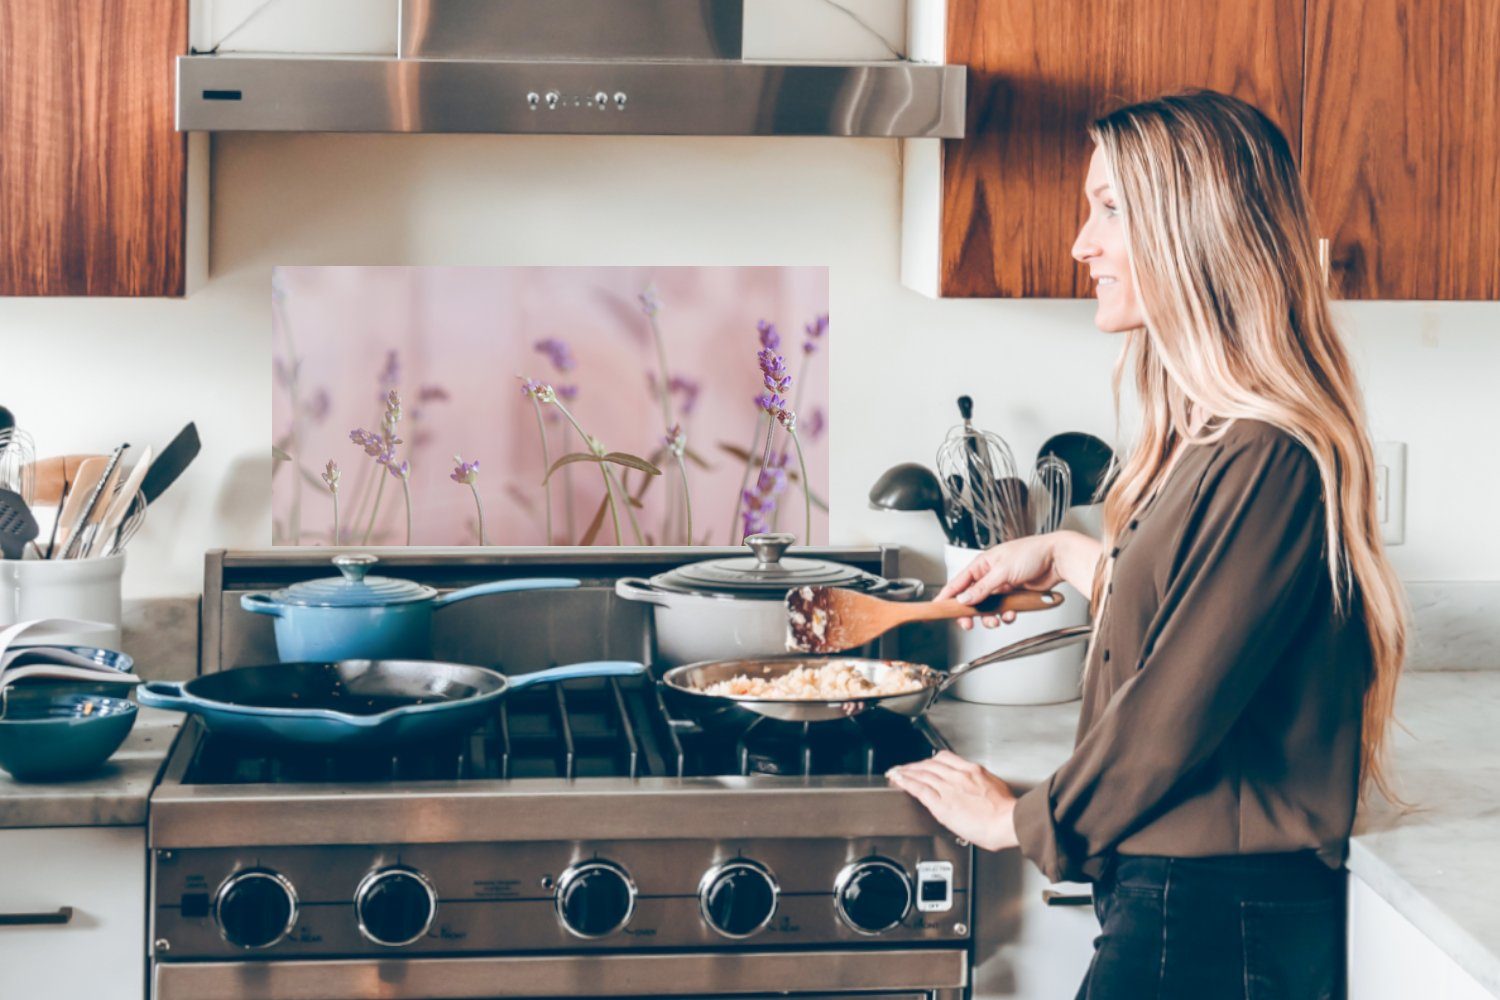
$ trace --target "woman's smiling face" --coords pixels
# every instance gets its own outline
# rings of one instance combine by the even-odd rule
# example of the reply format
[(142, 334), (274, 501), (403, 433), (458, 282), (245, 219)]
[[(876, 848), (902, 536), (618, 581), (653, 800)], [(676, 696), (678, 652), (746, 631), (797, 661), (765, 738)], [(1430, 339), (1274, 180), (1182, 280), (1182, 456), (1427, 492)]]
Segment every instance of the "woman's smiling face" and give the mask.
[(1089, 268), (1098, 302), (1094, 323), (1102, 331), (1112, 333), (1124, 332), (1145, 326), (1145, 319), (1136, 295), (1126, 244), (1124, 226), (1118, 200), (1111, 184), (1102, 150), (1096, 147), (1090, 162), (1085, 187), (1089, 214), (1072, 248), (1072, 257)]

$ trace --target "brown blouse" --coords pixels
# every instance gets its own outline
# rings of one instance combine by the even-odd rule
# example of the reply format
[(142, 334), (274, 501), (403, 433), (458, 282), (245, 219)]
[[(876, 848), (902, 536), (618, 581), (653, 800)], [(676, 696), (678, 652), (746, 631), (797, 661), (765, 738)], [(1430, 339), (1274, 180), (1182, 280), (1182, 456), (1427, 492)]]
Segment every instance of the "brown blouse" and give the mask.
[(1087, 670), (1075, 752), (1046, 782), (1022, 796), (1014, 813), (1021, 849), (1052, 880), (1097, 878), (1108, 855), (1211, 856), (1313, 850), (1333, 868), (1343, 861), (1357, 798), (1362, 696), (1372, 659), (1358, 603), (1336, 619), (1324, 544), (1324, 505), (1316, 462), (1296, 439), (1265, 422), (1241, 419), (1216, 444), (1187, 446), (1155, 498), (1102, 559), (1116, 562)]

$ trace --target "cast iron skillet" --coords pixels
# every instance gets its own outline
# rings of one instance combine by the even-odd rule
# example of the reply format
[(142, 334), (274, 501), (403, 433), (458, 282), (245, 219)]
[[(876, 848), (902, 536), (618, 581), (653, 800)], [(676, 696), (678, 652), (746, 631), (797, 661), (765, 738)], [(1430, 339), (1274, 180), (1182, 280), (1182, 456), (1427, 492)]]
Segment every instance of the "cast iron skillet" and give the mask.
[[(704, 726), (744, 724), (747, 714), (798, 723), (830, 722), (878, 710), (913, 719), (924, 714), (938, 696), (962, 675), (973, 669), (1086, 641), (1092, 632), (1092, 625), (1079, 625), (1050, 631), (1015, 642), (944, 672), (922, 664), (899, 661), (844, 657), (785, 657), (701, 662), (673, 668), (661, 677), (663, 695), (673, 710)], [(909, 693), (836, 701), (825, 701), (709, 695), (705, 688), (738, 675), (769, 678), (783, 675), (800, 666), (817, 667), (835, 663), (852, 665), (872, 683), (879, 684), (893, 677), (906, 678), (919, 687)]]
[(626, 661), (596, 661), (563, 666), (510, 677), (478, 666), (418, 660), (346, 660), (334, 662), (285, 663), (237, 668), (206, 674), (186, 683), (152, 681), (138, 687), (136, 697), (141, 705), (198, 714), (210, 732), (248, 741), (343, 747), (419, 742), (476, 728), (508, 693), (531, 685), (575, 678), (640, 675), (645, 672), (644, 664)]

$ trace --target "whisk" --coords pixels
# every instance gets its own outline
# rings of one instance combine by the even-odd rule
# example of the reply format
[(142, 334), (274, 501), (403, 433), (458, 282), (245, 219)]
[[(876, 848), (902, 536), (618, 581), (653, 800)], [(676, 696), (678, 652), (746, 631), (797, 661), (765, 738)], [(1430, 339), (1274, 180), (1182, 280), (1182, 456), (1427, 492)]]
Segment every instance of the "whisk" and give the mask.
[(965, 394), (957, 400), (963, 423), (950, 430), (937, 455), (938, 470), (951, 514), (955, 535), (973, 547), (984, 547), (1028, 533), (1023, 483), (1017, 478), (1013, 455), (1007, 443), (997, 434), (977, 430), (972, 423), (973, 400)]
[(1072, 474), (1068, 464), (1053, 454), (1045, 454), (1039, 457), (1034, 467), (1028, 492), (1028, 510), (1031, 533), (1042, 534), (1057, 531), (1071, 505)]
[(35, 450), (32, 437), (21, 427), (12, 427), (0, 431), (0, 487), (12, 490), (21, 496), (28, 505), (35, 501)]

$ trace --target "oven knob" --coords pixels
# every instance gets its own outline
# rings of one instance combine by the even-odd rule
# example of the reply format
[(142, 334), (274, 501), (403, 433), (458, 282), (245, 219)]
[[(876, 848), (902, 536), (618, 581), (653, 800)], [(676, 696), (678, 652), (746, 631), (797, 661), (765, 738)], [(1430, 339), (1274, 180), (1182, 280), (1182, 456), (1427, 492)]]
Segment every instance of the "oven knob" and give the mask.
[(628, 873), (620, 866), (608, 861), (596, 860), (574, 865), (563, 872), (557, 882), (556, 907), (563, 924), (575, 936), (586, 938), (600, 938), (619, 930), (629, 921), (635, 906), (636, 888)]
[(437, 894), (429, 880), (417, 870), (401, 867), (390, 867), (369, 872), (361, 881), (355, 892), (355, 907), (360, 932), (367, 940), (380, 945), (396, 947), (412, 944), (424, 936), (432, 924), (437, 906)]
[(910, 877), (899, 863), (880, 857), (870, 857), (846, 866), (840, 873), (835, 884), (835, 903), (838, 914), (845, 924), (858, 933), (870, 935), (882, 933), (899, 925), (912, 905), (913, 895)]
[(280, 941), (292, 930), (297, 914), (297, 897), (290, 882), (276, 872), (260, 869), (249, 869), (234, 874), (220, 886), (214, 898), (213, 915), (222, 936), (230, 943), (245, 949), (268, 948)]
[(716, 866), (707, 872), (700, 883), (699, 899), (701, 912), (705, 921), (723, 936), (731, 938), (746, 938), (758, 932), (770, 922), (777, 908), (779, 888), (772, 873), (760, 863), (747, 860), (737, 860)]

